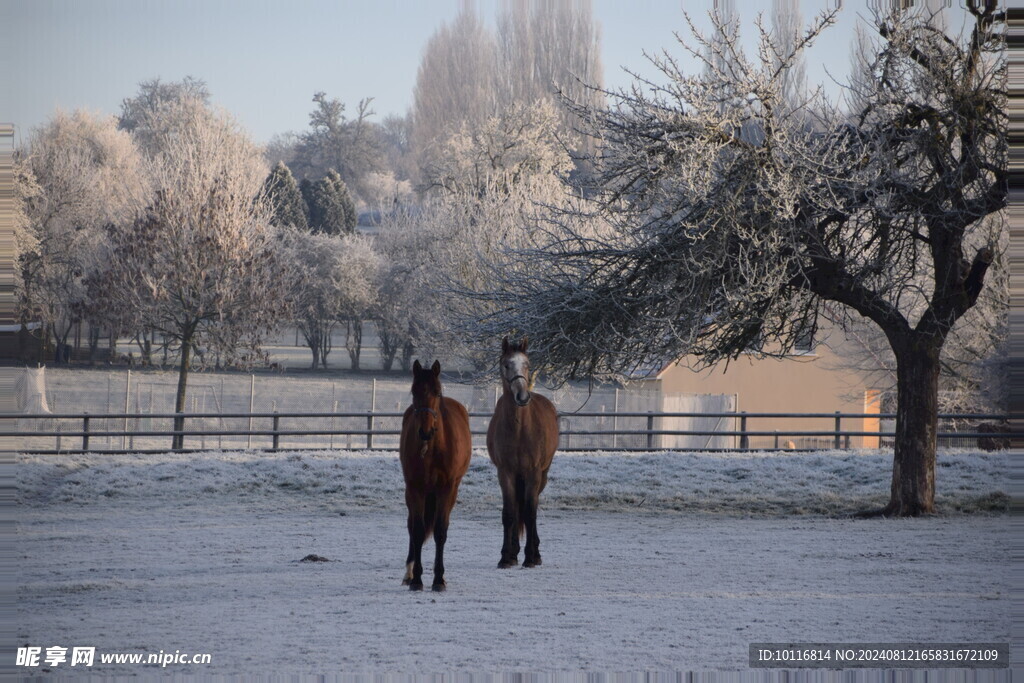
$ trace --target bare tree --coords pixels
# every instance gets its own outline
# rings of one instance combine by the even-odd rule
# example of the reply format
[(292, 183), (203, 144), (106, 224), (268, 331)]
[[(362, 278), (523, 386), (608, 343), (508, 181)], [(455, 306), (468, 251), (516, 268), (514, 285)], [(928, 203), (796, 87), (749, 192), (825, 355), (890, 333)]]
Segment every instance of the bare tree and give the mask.
[[(143, 323), (180, 343), (180, 364), (174, 412), (183, 413), (192, 352), (197, 349), (216, 349), (232, 361), (245, 362), (258, 354), (261, 336), (287, 314), (280, 275), (269, 233), (270, 206), (260, 191), (267, 171), (259, 150), (228, 115), (211, 110), (198, 99), (182, 99), (157, 107), (146, 123), (153, 136), (151, 149), (155, 151), (150, 164), (155, 196), (145, 216), (125, 229), (111, 229), (113, 251), (107, 269), (90, 281), (90, 291), (110, 307), (137, 313)], [(175, 435), (172, 447), (181, 448), (183, 436)], [(184, 420), (175, 418), (175, 431), (181, 431)]]
[[(1010, 297), (1008, 259), (1009, 241), (1008, 221), (1004, 215), (996, 214), (988, 219), (994, 223), (976, 232), (980, 235), (992, 235), (995, 239), (993, 261), (986, 278), (986, 284), (974, 306), (961, 317), (950, 331), (941, 353), (938, 401), (940, 412), (956, 414), (971, 413), (1003, 413), (1009, 407), (1009, 309)], [(897, 387), (897, 365), (895, 355), (882, 330), (866, 319), (850, 321), (846, 328), (847, 345), (842, 356), (835, 361), (838, 367), (855, 370), (868, 379), (871, 385), (882, 392), (884, 411), (892, 412), (896, 407)]]
[[(516, 328), (538, 342), (550, 368), (561, 373), (607, 374), (696, 353), (708, 364), (735, 357), (765, 340), (762, 353), (786, 353), (814, 327), (825, 302), (867, 318), (882, 330), (896, 358), (898, 405), (891, 498), (884, 514), (915, 515), (933, 511), (940, 352), (954, 325), (978, 301), (996, 246), (986, 218), (1004, 208), (1007, 194), (1005, 17), (993, 1), (968, 1), (973, 23), (968, 34), (951, 39), (910, 8), (875, 17), (881, 43), (872, 65), (877, 78), (861, 99), (867, 105), (850, 120), (816, 92), (802, 111), (815, 116), (813, 129), (783, 106), (783, 70), (773, 61), (771, 33), (760, 26), (759, 59), (753, 64), (737, 49), (725, 70), (716, 67), (714, 40), (697, 36), (704, 48), (690, 51), (709, 65), (703, 76), (687, 76), (669, 56), (655, 61), (669, 82), (664, 86), (620, 92), (611, 110), (584, 113), (599, 118), (606, 150), (599, 159), (603, 185), (590, 210), (607, 222), (607, 227), (580, 229), (588, 215), (579, 212), (557, 218), (548, 246), (525, 254), (531, 277), (502, 278), (503, 268), (490, 272), (498, 291), (488, 298), (498, 311), (476, 330), (492, 337)], [(797, 47), (797, 52), (834, 20), (837, 9), (820, 14)], [(723, 107), (722, 92), (732, 94)]]

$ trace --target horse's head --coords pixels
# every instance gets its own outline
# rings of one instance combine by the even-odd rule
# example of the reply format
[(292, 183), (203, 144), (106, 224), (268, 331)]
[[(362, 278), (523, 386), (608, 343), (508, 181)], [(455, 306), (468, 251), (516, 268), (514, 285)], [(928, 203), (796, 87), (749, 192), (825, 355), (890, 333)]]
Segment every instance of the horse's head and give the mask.
[(529, 378), (530, 374), (529, 361), (526, 353), (528, 345), (528, 340), (525, 336), (518, 344), (509, 342), (507, 335), (502, 341), (502, 354), (499, 366), (499, 371), (503, 381), (510, 389), (516, 404), (521, 407), (526, 405), (531, 401), (530, 384)]
[(418, 424), (418, 432), (421, 439), (426, 442), (432, 439), (438, 427), (440, 420), (439, 408), (442, 394), (440, 378), (440, 361), (435, 361), (430, 369), (424, 369), (417, 359), (413, 367), (413, 382), (412, 386), (413, 404), (413, 416)]

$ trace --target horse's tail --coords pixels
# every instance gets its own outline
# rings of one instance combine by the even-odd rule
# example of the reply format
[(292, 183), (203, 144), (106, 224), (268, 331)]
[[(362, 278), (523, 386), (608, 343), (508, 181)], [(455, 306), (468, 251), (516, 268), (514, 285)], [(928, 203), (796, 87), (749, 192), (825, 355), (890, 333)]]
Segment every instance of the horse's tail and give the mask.
[(527, 499), (526, 492), (526, 483), (525, 478), (522, 474), (518, 474), (515, 479), (515, 490), (516, 504), (519, 512), (517, 516), (518, 518), (518, 527), (519, 537), (522, 538), (525, 533), (525, 516)]

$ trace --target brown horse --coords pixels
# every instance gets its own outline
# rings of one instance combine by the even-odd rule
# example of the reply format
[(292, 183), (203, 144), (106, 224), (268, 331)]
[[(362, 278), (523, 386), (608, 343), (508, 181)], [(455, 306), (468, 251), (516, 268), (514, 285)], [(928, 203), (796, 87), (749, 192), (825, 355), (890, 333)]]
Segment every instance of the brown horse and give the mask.
[(439, 362), (435, 361), (431, 369), (425, 370), (417, 360), (413, 366), (412, 404), (404, 413), (400, 446), (400, 456), (406, 487), (406, 500), (408, 511), (409, 548), (403, 585), (409, 585), (410, 590), (423, 590), (421, 554), (422, 547), (428, 537), (433, 534), (435, 545), (434, 579), (432, 587), (436, 592), (445, 590), (443, 554), (451, 511), (456, 502), (458, 487), (469, 466), (471, 454), (471, 435), (466, 407), (453, 399), (442, 396)]
[(557, 410), (547, 398), (530, 392), (529, 365), (526, 353), (528, 341), (525, 337), (519, 344), (510, 344), (507, 337), (503, 341), (499, 370), (504, 390), (496, 405), (488, 430), (487, 445), (490, 457), (496, 467), (503, 497), (502, 519), (504, 530), (504, 539), (498, 568), (517, 566), (520, 547), (520, 536), (525, 528), (526, 543), (523, 567), (533, 567), (542, 564), (537, 529), (537, 512), (539, 496), (546, 486), (548, 473), (559, 439)]

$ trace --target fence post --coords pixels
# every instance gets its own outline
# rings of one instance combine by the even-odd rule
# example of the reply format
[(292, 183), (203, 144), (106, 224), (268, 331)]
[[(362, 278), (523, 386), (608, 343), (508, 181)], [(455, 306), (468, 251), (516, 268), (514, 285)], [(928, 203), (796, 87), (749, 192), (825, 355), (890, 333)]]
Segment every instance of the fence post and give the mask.
[(613, 437), (612, 442), (613, 449), (617, 449), (618, 445), (618, 418), (617, 414), (619, 411), (619, 389), (615, 387), (614, 394), (613, 421), (612, 425), (613, 427)]
[(252, 436), (253, 420), (252, 415), (254, 408), (254, 388), (255, 376), (253, 373), (250, 378), (250, 396), (249, 407), (248, 432), (249, 430), (247, 445), (248, 450), (252, 448)]
[(83, 417), (83, 428), (82, 447), (83, 451), (88, 451), (89, 447), (89, 429), (90, 419), (88, 413), (85, 413)]
[[(124, 411), (127, 415), (129, 411), (130, 391), (131, 373), (130, 367), (127, 371), (126, 380), (126, 387), (124, 407)], [(122, 436), (122, 450), (125, 449), (127, 441), (127, 435), (129, 427), (129, 417), (124, 417), (124, 433)]]
[(834, 447), (836, 449), (841, 449), (841, 437), (840, 433), (841, 427), (841, 422), (840, 411), (835, 411), (835, 424)]
[(779, 447), (779, 435), (778, 430), (775, 430), (774, 437), (774, 450), (778, 451)]
[(740, 440), (740, 450), (749, 450), (749, 438), (747, 434), (747, 416), (746, 411), (741, 411), (740, 428), (741, 433)]
[(654, 419), (654, 415), (652, 411), (648, 411), (647, 420), (647, 449), (653, 449), (653, 441)]
[(179, 451), (184, 450), (184, 442), (186, 413), (175, 413), (175, 415), (173, 423), (172, 450)]
[[(334, 435), (333, 431), (336, 431), (336, 417), (332, 416), (331, 423), (331, 427), (332, 433), (330, 436), (330, 448), (333, 449), (334, 447)], [(338, 411), (338, 400), (333, 401), (332, 413), (336, 414)], [(332, 385), (332, 396), (334, 395), (333, 384)]]
[(372, 381), (371, 398), (371, 407), (367, 424), (367, 447), (368, 449), (372, 448), (372, 432), (374, 428), (374, 422), (373, 415), (375, 411), (377, 388), (377, 381), (374, 377)]
[(279, 447), (279, 436), (278, 432), (279, 428), (279, 415), (275, 409), (273, 417), (273, 424), (272, 428), (273, 434), (272, 450), (276, 452)]

